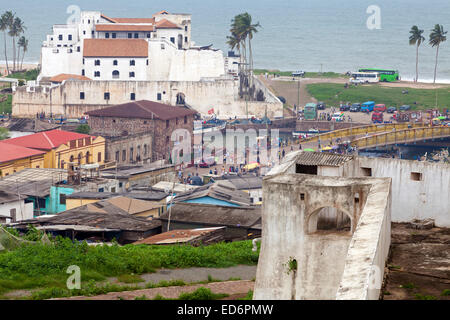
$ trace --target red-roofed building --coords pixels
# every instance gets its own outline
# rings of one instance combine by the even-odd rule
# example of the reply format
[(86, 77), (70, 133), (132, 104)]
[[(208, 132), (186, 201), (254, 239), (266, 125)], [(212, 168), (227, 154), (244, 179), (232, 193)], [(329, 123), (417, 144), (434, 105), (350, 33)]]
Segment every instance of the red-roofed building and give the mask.
[(78, 164), (97, 163), (103, 164), (105, 157), (105, 139), (101, 137), (97, 137), (79, 133), (60, 130), (56, 129), (37, 133), (30, 135), (4, 140), (1, 144), (14, 146), (36, 152), (42, 152), (44, 155), (44, 168), (67, 168), (67, 162)]
[(6, 143), (0, 140), (0, 178), (14, 173), (26, 168), (44, 168), (44, 156), (46, 152)]

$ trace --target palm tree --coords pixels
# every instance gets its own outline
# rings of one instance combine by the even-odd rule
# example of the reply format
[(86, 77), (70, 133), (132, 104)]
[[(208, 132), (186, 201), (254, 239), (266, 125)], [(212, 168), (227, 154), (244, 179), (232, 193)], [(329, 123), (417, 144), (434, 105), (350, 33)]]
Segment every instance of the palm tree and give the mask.
[(7, 51), (6, 34), (6, 30), (10, 28), (10, 27), (13, 23), (14, 19), (14, 14), (10, 11), (5, 11), (0, 18), (0, 31), (3, 31), (4, 35), (4, 49), (5, 61), (8, 75), (9, 73), (9, 67), (7, 55)]
[(16, 71), (16, 47), (15, 38), (19, 36), (24, 32), (25, 28), (25, 27), (22, 21), (19, 17), (15, 17), (13, 23), (10, 27), (9, 34), (13, 39), (13, 70)]
[(423, 31), (425, 30), (421, 30), (415, 25), (411, 28), (410, 32), (409, 43), (411, 45), (416, 45), (416, 73), (415, 82), (419, 81), (418, 80), (418, 52), (420, 44), (426, 40), (424, 36), (422, 36)]
[(20, 70), (22, 70), (23, 66), (23, 64), (24, 56), (28, 49), (28, 39), (27, 39), (23, 36), (19, 39), (18, 43), (19, 49), (22, 48), (23, 55), (22, 53), (22, 58), (20, 66)]
[(438, 59), (439, 47), (442, 42), (446, 41), (446, 37), (447, 31), (444, 31), (443, 26), (438, 24), (436, 24), (434, 28), (431, 31), (429, 42), (429, 43), (432, 47), (436, 47), (436, 58), (434, 75), (434, 79), (433, 84), (436, 80), (437, 66)]

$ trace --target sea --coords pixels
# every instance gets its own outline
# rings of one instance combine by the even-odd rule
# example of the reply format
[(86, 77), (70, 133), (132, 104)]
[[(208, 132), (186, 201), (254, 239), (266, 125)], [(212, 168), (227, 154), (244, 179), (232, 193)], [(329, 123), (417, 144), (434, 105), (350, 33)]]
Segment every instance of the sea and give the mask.
[[(435, 24), (442, 24), (445, 30), (450, 30), (450, 0), (244, 0), (129, 0), (22, 0), (18, 1), (0, 0), (0, 11), (11, 10), (23, 20), (27, 28), (25, 34), (29, 41), (29, 49), (23, 61), (37, 63), (39, 60), (41, 43), (51, 31), (52, 24), (64, 24), (71, 15), (74, 7), (84, 10), (97, 10), (111, 17), (149, 17), (154, 13), (164, 10), (175, 13), (192, 13), (192, 39), (196, 45), (209, 45), (227, 52), (226, 38), (230, 33), (230, 24), (233, 17), (240, 13), (246, 12), (250, 13), (255, 23), (259, 22), (261, 26), (252, 41), (255, 68), (286, 70), (303, 70), (313, 72), (329, 71), (340, 72), (354, 71), (362, 67), (386, 68), (399, 70), (402, 80), (412, 80), (415, 75), (416, 47), (409, 45), (409, 31), (414, 24), (424, 30), (424, 35), (427, 40), (419, 49), (419, 81), (431, 82), (433, 78), (436, 50), (428, 44), (429, 33)], [(440, 83), (450, 83), (450, 38), (440, 46), (437, 78)], [(0, 34), (0, 58), (3, 51), (3, 35)], [(10, 51), (12, 46), (8, 38)]]

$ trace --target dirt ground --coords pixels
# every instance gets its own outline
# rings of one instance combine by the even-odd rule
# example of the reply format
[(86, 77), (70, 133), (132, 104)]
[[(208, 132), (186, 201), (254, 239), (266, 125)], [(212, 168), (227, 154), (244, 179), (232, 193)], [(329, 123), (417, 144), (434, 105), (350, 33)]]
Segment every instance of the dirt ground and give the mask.
[(391, 254), (388, 266), (388, 272), (385, 287), (383, 293), (383, 300), (410, 300), (427, 299), (450, 300), (450, 295), (443, 295), (445, 290), (450, 290), (450, 229), (446, 228), (435, 228), (427, 230), (419, 230), (410, 228), (407, 224), (393, 224), (392, 233)]
[(254, 289), (254, 281), (243, 280), (241, 281), (236, 281), (218, 282), (206, 284), (202, 284), (187, 286), (165, 287), (161, 288), (145, 289), (132, 291), (116, 292), (112, 292), (107, 294), (90, 297), (84, 297), (82, 296), (76, 297), (52, 299), (53, 300), (125, 300), (133, 300), (137, 297), (141, 297), (145, 295), (147, 299), (154, 299), (158, 294), (165, 298), (175, 299), (178, 298), (181, 293), (192, 292), (201, 287), (209, 288), (214, 293), (225, 293), (229, 295), (227, 300), (241, 298), (245, 296), (249, 291)]

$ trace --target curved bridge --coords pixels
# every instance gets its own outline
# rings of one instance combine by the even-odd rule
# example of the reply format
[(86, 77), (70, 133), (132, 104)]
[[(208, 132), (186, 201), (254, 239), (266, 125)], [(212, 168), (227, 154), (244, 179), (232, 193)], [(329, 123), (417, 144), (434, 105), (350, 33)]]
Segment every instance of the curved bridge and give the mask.
[(370, 134), (402, 130), (410, 128), (417, 128), (425, 126), (421, 123), (390, 123), (388, 124), (381, 124), (360, 126), (349, 128), (337, 130), (321, 134), (301, 140), (302, 143), (316, 142), (321, 141), (326, 141), (332, 139), (334, 140), (338, 138), (349, 138), (352, 137)]
[(402, 130), (394, 130), (390, 132), (386, 132), (356, 139), (351, 142), (351, 146), (355, 146), (359, 149), (369, 148), (373, 147), (382, 146), (393, 144), (406, 143), (427, 140), (438, 138), (445, 138), (450, 137), (450, 127), (419, 127), (417, 128), (413, 128)]

